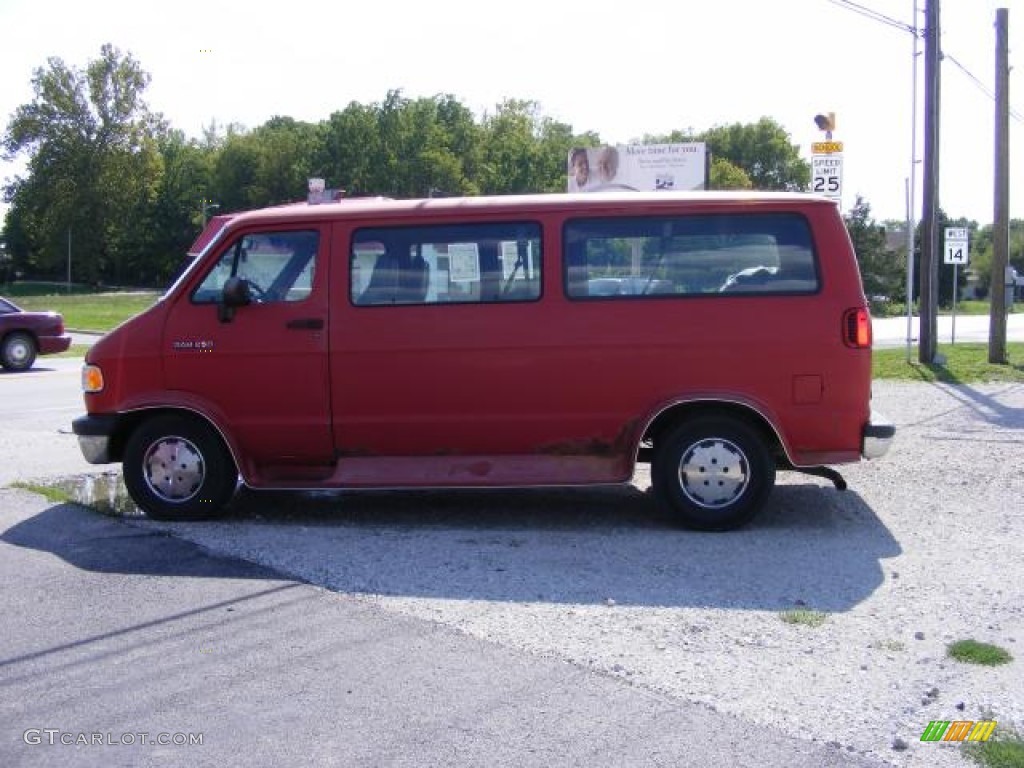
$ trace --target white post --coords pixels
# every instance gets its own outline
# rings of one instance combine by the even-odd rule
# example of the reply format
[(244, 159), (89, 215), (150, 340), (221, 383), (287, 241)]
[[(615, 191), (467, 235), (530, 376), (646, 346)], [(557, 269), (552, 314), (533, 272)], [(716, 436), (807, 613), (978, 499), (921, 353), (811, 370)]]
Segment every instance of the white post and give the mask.
[(956, 315), (958, 295), (958, 289), (957, 285), (958, 281), (958, 264), (954, 262), (953, 287), (952, 325), (951, 338), (951, 344), (955, 345), (955, 335)]
[(913, 326), (913, 305), (915, 222), (914, 218), (915, 202), (917, 151), (917, 92), (919, 47), (918, 24), (918, 1), (914, 0), (913, 7), (913, 48), (912, 71), (912, 109), (911, 166), (910, 177), (907, 187), (907, 281), (906, 289), (907, 317), (906, 351), (908, 363), (912, 358)]

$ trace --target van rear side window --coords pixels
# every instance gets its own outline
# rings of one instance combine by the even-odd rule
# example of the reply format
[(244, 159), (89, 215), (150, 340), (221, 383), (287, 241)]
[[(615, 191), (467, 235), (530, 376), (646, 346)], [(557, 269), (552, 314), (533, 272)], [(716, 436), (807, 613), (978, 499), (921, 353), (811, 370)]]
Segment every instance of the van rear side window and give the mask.
[(359, 305), (513, 302), (535, 300), (540, 297), (541, 253), (541, 230), (538, 223), (529, 222), (415, 227), (384, 227), (360, 229), (355, 233), (352, 246), (350, 280), (352, 303)]
[(729, 214), (664, 217), (575, 219), (566, 224), (564, 233), (566, 288), (569, 298), (633, 298), (643, 296), (704, 296), (720, 294), (804, 294), (818, 291), (819, 281), (809, 224), (799, 214)]

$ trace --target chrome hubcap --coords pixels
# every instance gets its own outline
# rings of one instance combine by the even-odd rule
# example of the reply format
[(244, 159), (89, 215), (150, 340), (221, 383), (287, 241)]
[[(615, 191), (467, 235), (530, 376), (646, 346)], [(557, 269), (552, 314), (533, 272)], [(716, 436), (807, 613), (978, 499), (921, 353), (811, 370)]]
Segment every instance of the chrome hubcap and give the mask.
[(9, 347), (9, 356), (12, 362), (16, 364), (22, 363), (29, 358), (30, 352), (28, 344), (21, 340), (15, 340)]
[(205, 476), (205, 466), (202, 455), (193, 443), (181, 437), (165, 437), (150, 446), (143, 459), (143, 469), (146, 482), (151, 491), (158, 497), (167, 502), (178, 503), (186, 501), (195, 496), (202, 484)]
[(678, 470), (680, 486), (688, 499), (697, 505), (709, 509), (718, 509), (733, 503), (744, 493), (750, 482), (749, 466), (745, 456), (738, 446), (723, 438), (708, 438), (690, 446), (681, 458)]

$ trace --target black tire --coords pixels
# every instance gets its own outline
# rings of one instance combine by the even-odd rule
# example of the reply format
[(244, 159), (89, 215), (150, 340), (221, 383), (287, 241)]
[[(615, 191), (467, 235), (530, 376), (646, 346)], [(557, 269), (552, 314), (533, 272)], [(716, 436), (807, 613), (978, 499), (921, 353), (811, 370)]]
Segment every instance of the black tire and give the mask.
[(652, 471), (652, 482), (659, 505), (684, 527), (706, 531), (722, 531), (735, 529), (748, 523), (762, 508), (775, 483), (775, 463), (763, 438), (757, 431), (738, 419), (723, 415), (697, 417), (683, 423), (658, 440)]
[(220, 514), (233, 495), (237, 484), (237, 469), (221, 438), (209, 425), (194, 418), (171, 414), (155, 417), (141, 424), (130, 437), (126, 445), (123, 460), (123, 471), (126, 488), (134, 501), (147, 516), (159, 520), (193, 521), (210, 518)]
[(0, 353), (0, 365), (7, 370), (22, 371), (30, 369), (34, 363), (37, 355), (37, 349), (35, 340), (31, 334), (23, 332), (15, 332), (10, 334), (4, 339)]

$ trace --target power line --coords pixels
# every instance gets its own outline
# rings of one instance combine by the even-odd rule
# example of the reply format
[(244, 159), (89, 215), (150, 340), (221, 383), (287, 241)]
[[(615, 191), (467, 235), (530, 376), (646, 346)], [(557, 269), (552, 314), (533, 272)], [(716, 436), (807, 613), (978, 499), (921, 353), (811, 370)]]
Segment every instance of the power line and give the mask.
[(948, 60), (958, 68), (974, 83), (977, 88), (990, 98), (994, 99), (995, 95), (993, 91), (986, 86), (981, 80), (972, 73), (954, 57), (951, 54), (943, 53), (943, 58)]
[(828, 2), (845, 9), (900, 30), (909, 32), (916, 35), (922, 34), (916, 27), (888, 16), (851, 0), (828, 0)]
[[(972, 73), (954, 57), (947, 53), (943, 53), (943, 58), (948, 60), (964, 73), (981, 92), (994, 101), (996, 98), (995, 93), (990, 89), (977, 77)], [(1024, 118), (1011, 107), (1008, 112), (1012, 118), (1019, 122), (1024, 123)]]
[[(912, 25), (907, 24), (851, 0), (826, 0), (838, 7), (857, 13), (865, 17), (894, 28), (909, 32), (918, 36), (923, 36), (923, 31)], [(973, 82), (975, 86), (994, 102), (995, 98), (994, 92), (950, 54), (943, 52), (942, 58), (947, 59), (958, 68)], [(1012, 118), (1020, 123), (1024, 123), (1024, 117), (1011, 107), (1009, 113)]]

